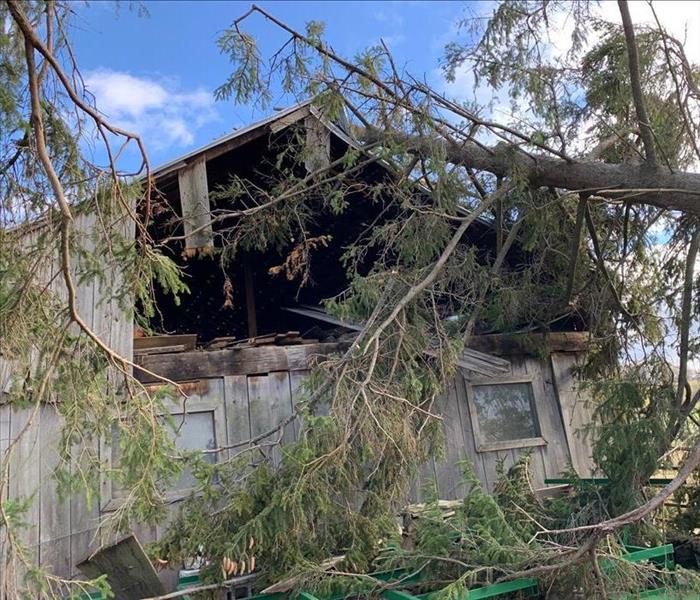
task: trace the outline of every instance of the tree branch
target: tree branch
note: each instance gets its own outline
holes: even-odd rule
[[[528,155],[514,146],[502,143],[490,148],[484,148],[473,142],[463,142],[418,136],[395,131],[384,131],[375,128],[361,130],[357,135],[364,143],[390,142],[402,146],[408,152],[413,152],[425,156],[444,156],[450,162],[505,177],[515,172],[528,179],[533,186],[552,187],[578,192],[585,190],[613,201],[619,201],[621,193],[634,193],[634,202],[671,210],[680,210],[700,217],[700,173],[671,171],[665,168],[651,169],[646,164],[614,164],[592,161],[571,162],[545,155]]]
[[[627,0],[617,0],[622,20],[627,50],[632,93],[637,119],[640,129],[640,134],[645,150],[647,163],[656,166],[657,160],[654,138],[645,105],[641,85],[641,81],[638,52],[632,20],[630,14]]]

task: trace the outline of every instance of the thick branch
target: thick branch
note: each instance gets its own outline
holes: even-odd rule
[[[637,47],[633,25],[628,6],[627,0],[617,0],[621,16],[627,49],[631,88],[637,119],[640,129],[640,134],[644,146],[647,162],[652,165],[656,165],[657,161],[653,134],[646,109],[643,96]]]
[[[687,382],[687,376],[692,312],[695,266],[700,246],[700,233],[695,231],[691,239],[686,260],[680,320],[678,327],[680,331],[679,364],[679,369],[677,393],[677,406],[682,406]]]
[[[509,176],[515,172],[528,178],[533,185],[558,188],[573,191],[585,191],[614,200],[624,197],[640,204],[646,204],[700,216],[700,173],[684,172],[672,172],[662,167],[652,169],[646,164],[612,164],[593,161],[570,162],[544,155],[529,155],[508,144],[499,144],[491,148],[485,148],[473,142],[451,142],[441,139],[414,136],[398,132],[389,133],[375,129],[370,130],[364,129],[359,137],[366,143],[376,143],[383,140],[402,145],[409,152],[413,152],[426,156],[443,155],[450,162],[492,173],[498,176]]]

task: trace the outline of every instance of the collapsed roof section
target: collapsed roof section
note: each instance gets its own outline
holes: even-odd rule
[[[345,192],[346,208],[339,214],[320,210],[306,232],[307,237],[325,240],[311,257],[310,279],[303,284],[280,268],[294,248],[295,241],[291,239],[277,247],[237,252],[235,259],[224,264],[219,258],[220,251],[227,245],[232,213],[246,206],[227,200],[212,200],[212,191],[220,190],[230,183],[233,177],[248,181],[262,189],[270,186],[270,173],[279,166],[279,157],[290,144],[305,143],[313,152],[305,151],[303,166],[307,174],[340,161],[350,148],[363,153],[362,147],[340,127],[324,119],[309,100],[276,113],[268,118],[238,130],[156,169],[153,173],[159,195],[153,202],[166,204],[169,210],[155,214],[151,233],[155,241],[164,242],[169,255],[182,267],[189,290],[178,306],[167,296],[158,296],[159,316],[150,324],[155,331],[167,334],[197,333],[201,344],[256,338],[299,331],[299,338],[333,342],[354,329],[352,324],[335,322],[319,308],[323,300],[337,296],[346,289],[349,281],[341,258],[348,247],[370,231],[393,209],[388,202],[359,190]],[[483,248],[493,248],[495,233],[487,220],[480,220],[468,232],[469,242]],[[370,182],[393,177],[389,163],[373,160],[363,167],[357,177]],[[374,261],[370,251],[363,267],[368,271]]]

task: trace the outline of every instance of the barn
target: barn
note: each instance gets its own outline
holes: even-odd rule
[[[175,222],[155,217],[150,234],[169,249],[184,271],[190,292],[178,305],[165,295],[159,298],[159,314],[148,335],[134,325],[133,317],[106,293],[97,279],[79,283],[78,306],[92,328],[118,352],[137,363],[134,375],[144,386],[160,387],[159,375],[181,384],[189,395],[187,403],[172,403],[171,414],[181,422],[176,444],[185,449],[208,449],[235,445],[268,431],[291,414],[311,368],[326,355],[346,349],[362,324],[341,321],[325,312],[322,301],[340,294],[347,282],[341,263],[342,248],[364,228],[371,227],[381,215],[381,202],[368,200],[359,189],[342,215],[318,214],[313,235],[326,235],[330,241],[314,256],[313,284],[300,287],[297,281],[276,274],[285,257],[274,249],[241,251],[224,273],[215,255],[225,233],[221,202],[212,200],[234,175],[265,184],[265,170],[275,162],[278,150],[301,134],[314,152],[307,157],[308,168],[337,161],[350,149],[361,149],[339,124],[329,123],[308,101],[277,113],[158,168],[153,174],[158,192],[154,202],[165,203],[183,218]],[[483,487],[492,491],[500,464],[506,469],[525,453],[530,453],[534,486],[541,488],[572,466],[583,478],[592,474],[591,446],[585,434],[592,410],[577,387],[574,370],[589,340],[583,323],[568,323],[555,331],[493,332],[472,336],[453,381],[447,381],[438,407],[445,427],[446,459],[424,466],[423,478],[436,480],[441,498],[458,498],[462,492],[458,461],[471,458]],[[52,405],[13,409],[0,399],[0,454],[10,481],[0,500],[32,498],[22,537],[37,562],[59,576],[79,576],[76,565],[104,542],[100,523],[123,502],[125,492],[105,477],[96,502],[78,494],[64,501],[58,498],[53,472],[59,459],[55,450],[62,426]],[[496,243],[493,227],[485,218],[468,231],[465,242],[488,250]],[[104,439],[90,448],[106,465],[120,459],[112,439]],[[172,507],[191,490],[192,478],[185,474],[167,494]],[[141,527],[135,531],[142,543],[157,539],[162,527]],[[10,364],[0,359],[0,392],[9,386]],[[86,232],[99,224],[97,215],[84,214],[78,226]],[[391,176],[380,160],[368,168],[367,177]],[[293,441],[298,432],[293,422],[283,429],[282,441]],[[412,501],[420,499],[420,482],[415,482]],[[0,565],[4,542],[0,538]]]

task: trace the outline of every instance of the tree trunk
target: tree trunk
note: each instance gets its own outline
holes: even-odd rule
[[[516,173],[538,186],[549,186],[574,191],[586,191],[612,200],[628,198],[635,202],[700,216],[700,174],[689,172],[671,172],[667,167],[628,163],[614,164],[592,161],[570,162],[549,156],[528,154],[513,146],[502,143],[490,148],[470,142],[460,144],[446,140],[407,135],[399,132],[386,132],[375,129],[365,129],[360,138],[367,143],[390,141],[395,144],[400,144],[408,151],[427,156],[444,155],[447,161],[491,173],[498,176],[508,176]]]

